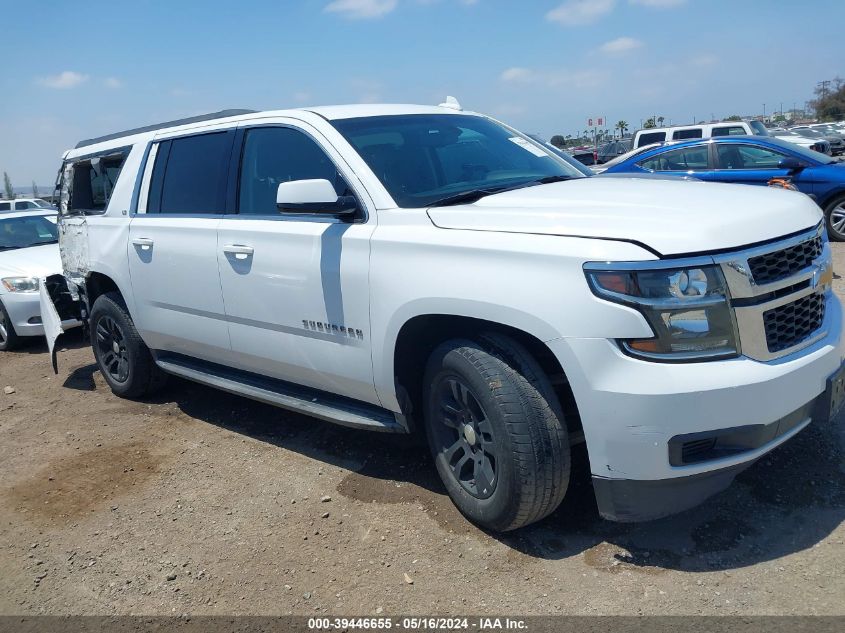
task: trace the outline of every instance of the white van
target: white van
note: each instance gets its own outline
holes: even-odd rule
[[[737,122],[723,122],[719,123],[644,129],[637,131],[634,138],[633,148],[638,148],[645,145],[676,140],[683,140],[735,135],[754,135],[755,131],[748,122],[739,121]]]

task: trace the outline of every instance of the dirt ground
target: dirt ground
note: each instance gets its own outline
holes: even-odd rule
[[[0,614],[487,614],[845,614],[845,434],[842,417],[829,426],[813,425],[742,474],[728,491],[679,516],[640,525],[615,524],[599,519],[587,479],[579,478],[559,511],[541,523],[505,537],[488,534],[471,525],[451,506],[425,452],[402,438],[348,430],[175,379],[156,399],[136,404],[113,396],[94,367],[91,351],[77,335],[60,355],[60,376],[53,376],[43,344],[0,356],[0,387],[14,387],[14,394],[0,393]],[[836,270],[845,270],[845,247],[836,246]],[[845,280],[837,278],[837,293],[845,291]]]

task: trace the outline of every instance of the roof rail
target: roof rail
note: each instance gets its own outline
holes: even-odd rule
[[[247,114],[256,112],[256,110],[244,109],[227,109],[216,112],[145,126],[103,136],[80,141],[75,147],[76,149],[119,138],[141,133],[189,124]]]

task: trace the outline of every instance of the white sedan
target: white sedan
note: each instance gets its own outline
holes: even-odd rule
[[[58,230],[55,211],[41,210],[5,213],[0,216],[0,351],[11,350],[18,346],[25,337],[43,336],[44,332],[41,318],[39,288],[39,280],[62,271],[58,241]]]

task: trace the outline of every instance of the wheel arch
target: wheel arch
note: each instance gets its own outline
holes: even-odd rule
[[[412,316],[404,320],[397,330],[390,351],[389,367],[393,378],[393,394],[412,426],[418,426],[422,399],[423,376],[427,360],[436,347],[444,341],[455,338],[477,339],[479,332],[496,332],[509,337],[525,348],[537,361],[551,383],[564,411],[570,432],[580,432],[581,425],[576,402],[565,371],[556,356],[537,333],[502,320],[444,312],[430,312]]]

